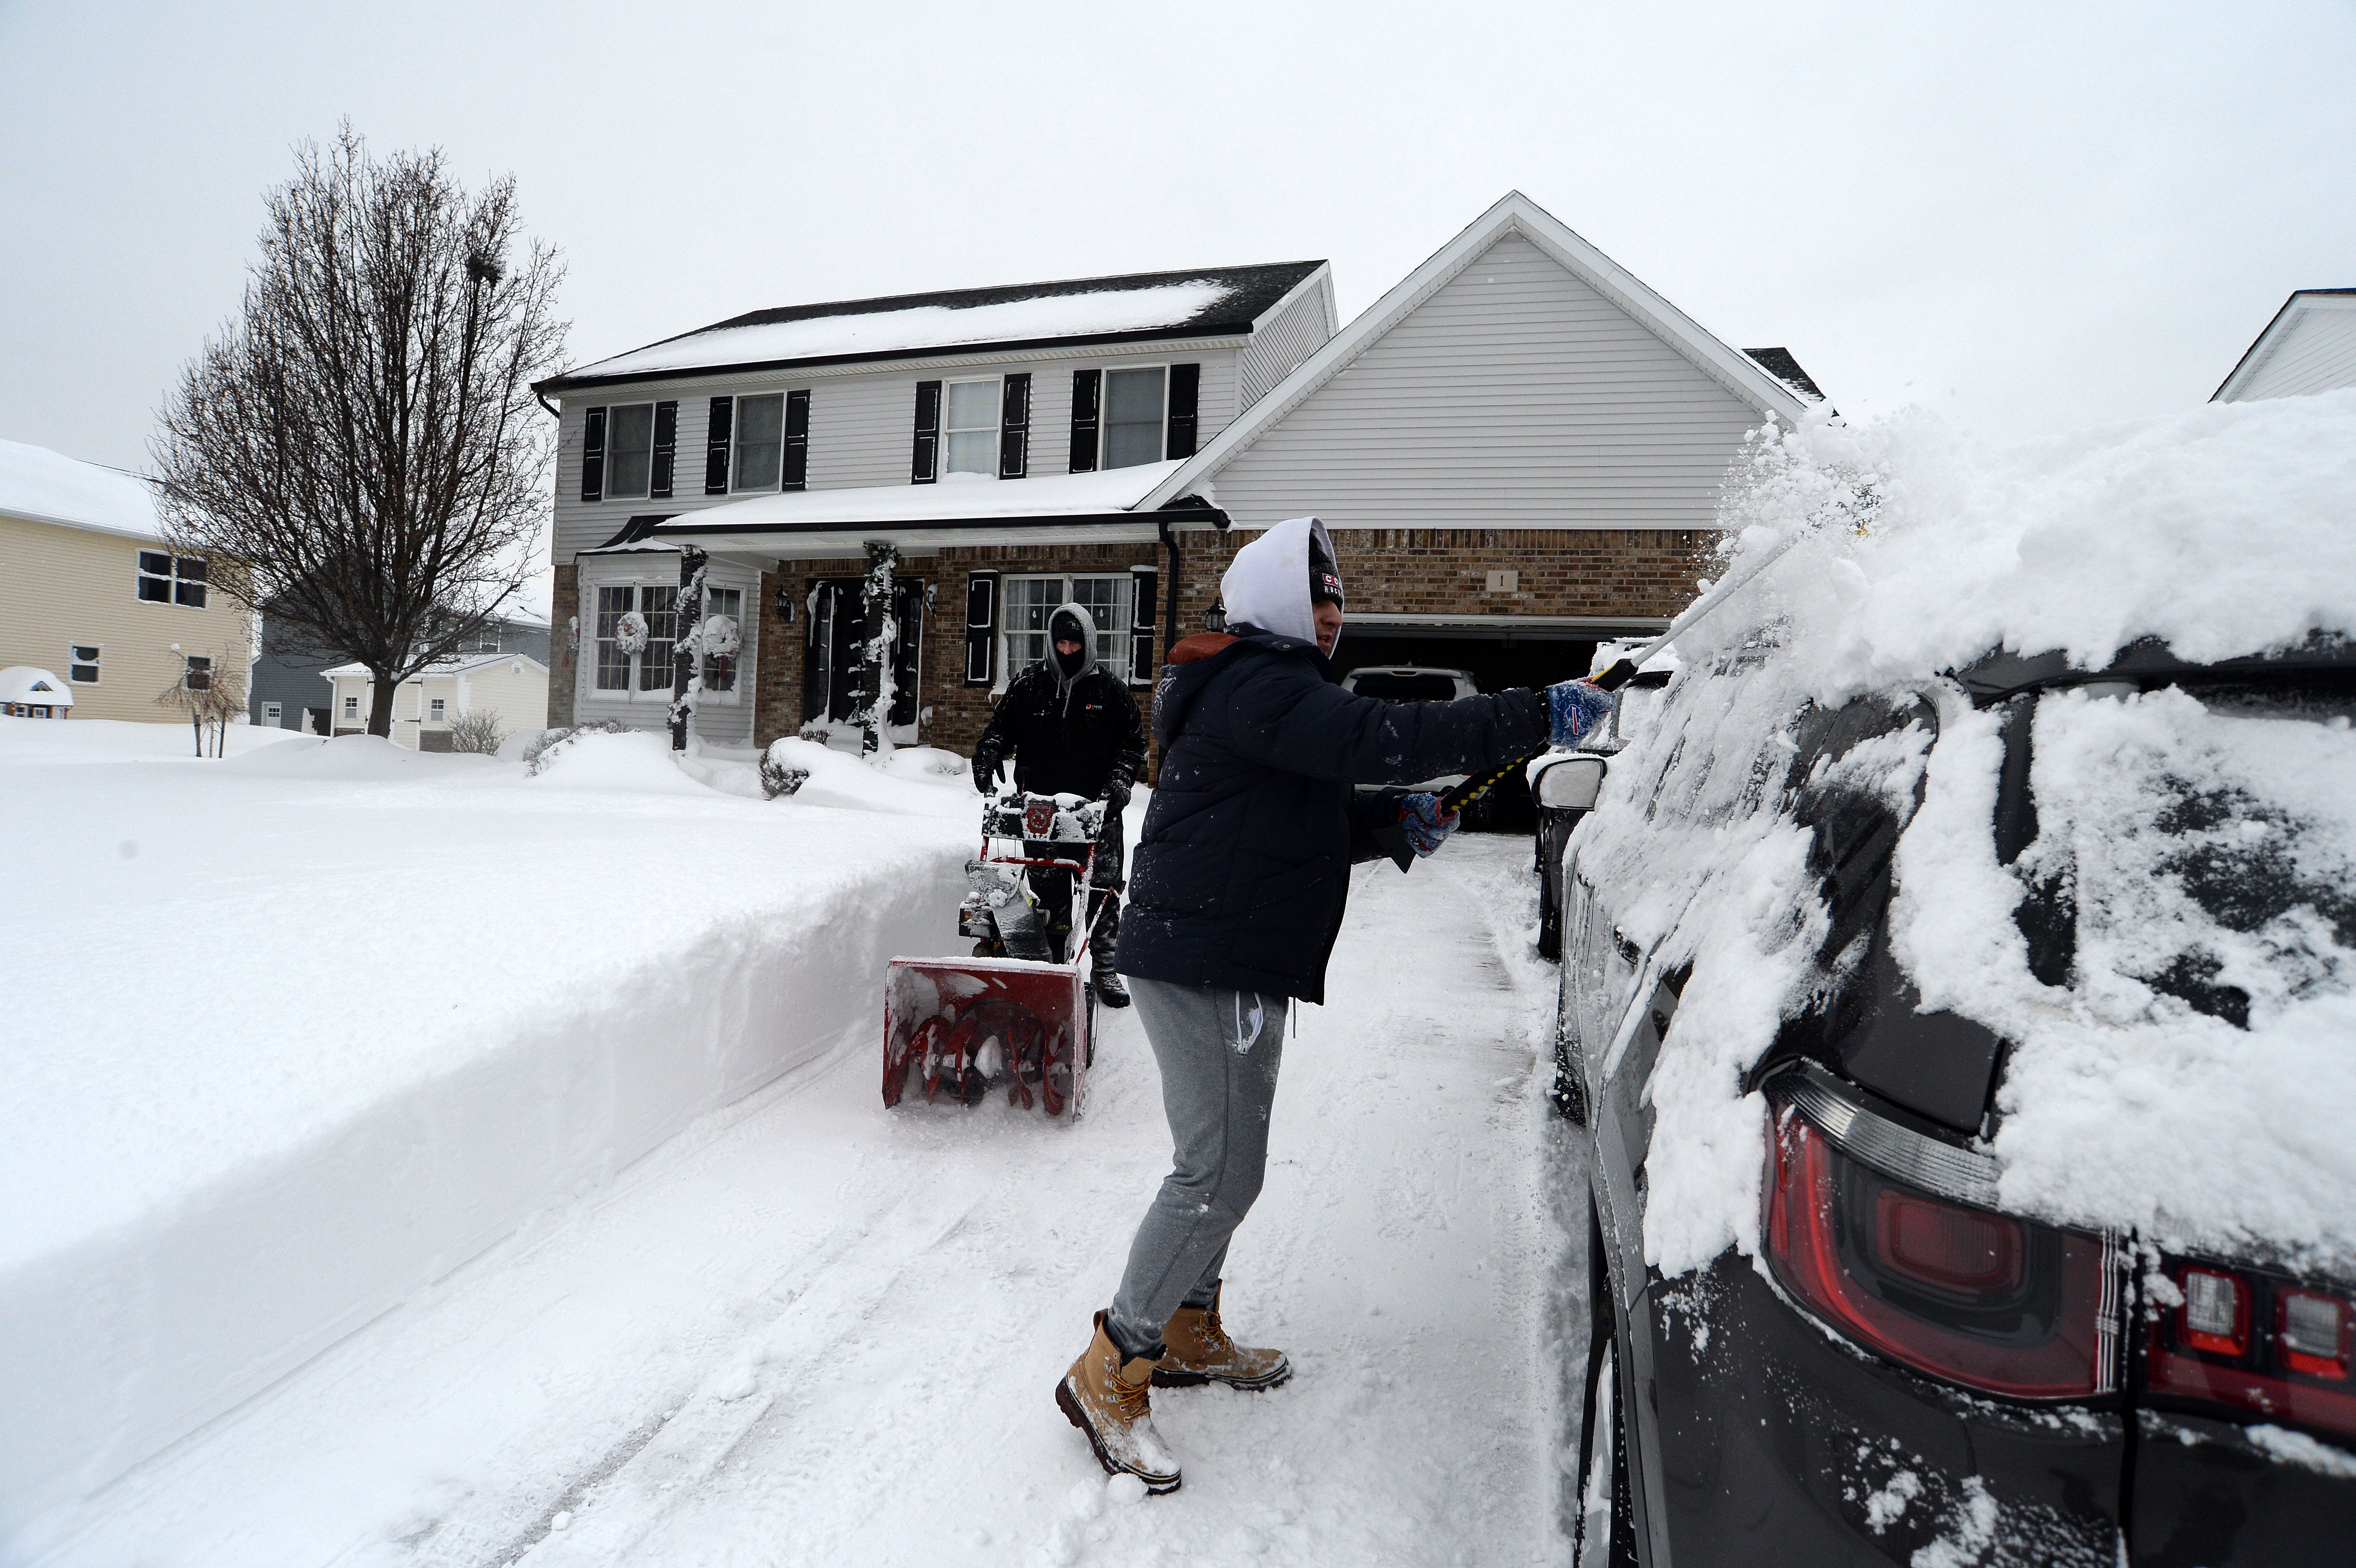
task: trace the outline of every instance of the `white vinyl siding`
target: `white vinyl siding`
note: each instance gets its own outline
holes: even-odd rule
[[[2278,329],[2263,359],[2242,373],[2229,400],[2239,401],[2310,394],[2356,386],[2356,297],[2341,295],[2290,305],[2291,317]]]
[[[555,560],[561,564],[604,545],[635,516],[677,516],[725,503],[734,497],[703,494],[711,400],[807,388],[811,391],[807,485],[810,490],[908,484],[916,382],[920,379],[972,380],[1016,370],[1032,374],[1029,476],[1067,474],[1072,371],[1190,361],[1199,365],[1198,447],[1226,427],[1237,415],[1237,352],[1233,347],[1147,345],[1135,352],[1098,351],[1058,357],[1034,357],[944,368],[915,364],[828,377],[804,369],[765,376],[715,377],[701,382],[676,380],[573,393],[565,399],[555,484]],[[677,400],[677,481],[673,498],[650,499],[613,496],[594,503],[580,500],[583,415],[586,409],[656,400]]]
[[[1624,528],[1692,529],[1712,526],[1719,485],[1745,432],[1761,422],[1752,408],[1524,238],[1504,237],[1215,474],[1218,501],[1240,524],[1264,527],[1313,507],[1330,528]]]

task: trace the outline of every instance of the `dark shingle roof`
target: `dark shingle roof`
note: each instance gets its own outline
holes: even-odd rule
[[[1779,380],[1818,401],[1826,400],[1826,395],[1785,347],[1747,348],[1744,353]]]
[[[861,360],[916,357],[930,353],[1067,343],[1115,342],[1248,332],[1254,320],[1324,264],[1323,260],[1279,263],[1204,268],[837,301],[753,311],[611,357],[538,383],[539,390],[552,391],[671,375]],[[1038,301],[1074,300],[1195,284],[1216,285],[1219,293],[1195,313],[1141,329],[1053,333],[1012,338],[959,336],[954,330],[955,316],[945,317],[940,339],[859,351],[744,359],[736,346],[759,342],[755,328],[922,310],[953,313]],[[715,336],[710,358],[696,357],[689,340]],[[672,348],[661,368],[645,368],[656,349]]]

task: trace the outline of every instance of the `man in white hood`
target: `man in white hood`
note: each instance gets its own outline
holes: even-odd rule
[[[1331,659],[1343,626],[1344,592],[1331,538],[1316,517],[1280,524],[1240,549],[1221,582],[1229,630],[1188,637],[1174,647],[1158,683],[1152,725],[1164,758],[1131,867],[1131,901],[1119,961],[1158,1061],[1175,1158],[1135,1237],[1119,1286],[1084,1352],[1057,1386],[1057,1402],[1109,1472],[1136,1474],[1152,1493],[1176,1489],[1181,1467],[1151,1426],[1149,1387],[1218,1382],[1247,1391],[1274,1388],[1290,1375],[1282,1351],[1237,1346],[1221,1325],[1222,1271],[1229,1237],[1259,1193],[1286,1013],[1294,999],[1322,1003],[1325,965],[1343,920],[1352,863],[1376,858],[1376,830],[1403,824],[1419,854],[1431,854],[1455,825],[1429,793],[1358,795],[1353,786],[1484,772],[1548,743],[1571,743],[1611,710],[1609,695],[1581,681],[1442,702],[1389,703],[1342,690]]]

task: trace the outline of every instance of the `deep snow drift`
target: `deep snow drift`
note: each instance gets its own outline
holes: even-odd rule
[[[1842,765],[1905,811],[1928,783],[1897,853],[1892,947],[1934,1008],[1977,1019],[2012,1042],[1994,1147],[2005,1205],[2068,1224],[2136,1226],[2163,1243],[2284,1247],[2308,1267],[2356,1267],[2356,1062],[2347,1051],[2356,966],[2347,892],[2356,857],[2356,740],[2345,713],[2297,721],[2163,691],[2121,699],[2063,694],[2039,705],[2033,780],[2042,832],[2017,869],[1998,866],[1989,828],[2002,749],[1994,711],[1976,711],[1938,675],[2001,647],[2102,668],[2125,643],[2150,635],[2199,662],[2286,648],[2315,631],[2356,635],[2356,391],[2201,409],[1987,454],[1919,415],[1849,429],[1818,423],[1757,442],[1730,513],[1740,551],[1764,548],[1794,526],[1819,528],[1732,607],[1678,639],[1687,664],[1648,733],[1614,761],[1601,802],[1571,843],[1584,875],[1614,890],[1615,919],[1665,967],[1697,961],[1655,1077],[1648,1255],[1671,1275],[1703,1264],[1731,1242],[1755,1249],[1762,1119],[1738,1085],[1794,1001],[1826,925],[1806,859],[1808,835],[1773,798],[1793,752],[1784,724],[1802,706],[1930,686],[1938,695],[1938,744],[1920,727],[1859,748]],[[2069,867],[2082,917],[2074,986],[2037,982],[2013,912],[2039,865]],[[2276,909],[2221,911],[2201,890],[2201,857],[2250,863],[2299,893]],[[2247,1028],[2194,1010],[2151,982],[2179,959],[2248,993]]]
[[[1130,1233],[1169,1158],[1154,1066],[1132,1015],[1108,1015],[1082,1121],[1053,1125],[992,1099],[975,1110],[879,1104],[874,965],[812,951],[802,966],[861,1003],[817,1057],[571,1201],[553,1202],[511,1239],[404,1301],[282,1382],[0,1554],[50,1564],[856,1564],[1548,1563],[1567,1554],[1553,1517],[1567,1452],[1557,1394],[1567,1367],[1546,1308],[1563,1239],[1547,1220],[1539,1159],[1553,973],[1527,953],[1535,903],[1526,841],[1460,837],[1406,879],[1384,863],[1360,869],[1333,969],[1333,1007],[1307,1009],[1286,1051],[1267,1189],[1229,1258],[1231,1326],[1290,1349],[1299,1372],[1285,1389],[1253,1396],[1212,1388],[1157,1392],[1160,1424],[1186,1463],[1186,1489],[1147,1505],[1107,1481],[1050,1393],[1118,1276]],[[651,841],[657,868],[806,850],[804,823],[884,856],[921,852],[945,823],[963,855],[976,796],[953,777],[943,819],[607,791],[538,793],[523,783],[372,789],[366,805],[282,795],[273,808],[427,832],[475,814],[508,848],[491,875],[563,876],[560,862]],[[760,899],[712,878],[691,884],[612,940],[643,943],[674,919],[688,947]],[[944,951],[955,893],[921,912],[924,951]],[[626,984],[666,989],[668,972],[651,963]],[[754,995],[743,1021],[760,1026],[777,999]],[[509,916],[528,935],[549,900]],[[893,770],[938,762],[904,751]]]
[[[894,951],[939,951],[974,837],[973,792],[937,752],[898,752],[889,773],[829,756],[803,796],[764,800],[749,761],[703,755],[684,771],[650,735],[585,736],[538,778],[510,760],[411,753],[366,737],[323,741],[232,726],[228,761],[197,761],[177,726],[0,720],[0,789],[17,822],[0,934],[25,985],[9,1003],[0,1078],[12,1131],[0,1147],[0,1541],[230,1407],[512,1231],[531,1213],[596,1186],[694,1121],[815,1059],[873,1013],[871,976]]]

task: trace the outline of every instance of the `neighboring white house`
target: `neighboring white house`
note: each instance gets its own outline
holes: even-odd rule
[[[490,712],[504,734],[543,726],[548,704],[549,671],[541,660],[518,653],[490,653],[447,657],[402,683],[395,692],[391,741],[406,749],[439,752],[450,750],[450,729],[458,720],[477,712]],[[373,695],[373,677],[361,664],[345,664],[322,672],[333,689],[330,701],[335,735],[358,734],[367,731]]]
[[[2213,394],[2211,401],[2235,402],[2317,393],[2356,387],[2356,288],[2300,290],[2292,294]]]

